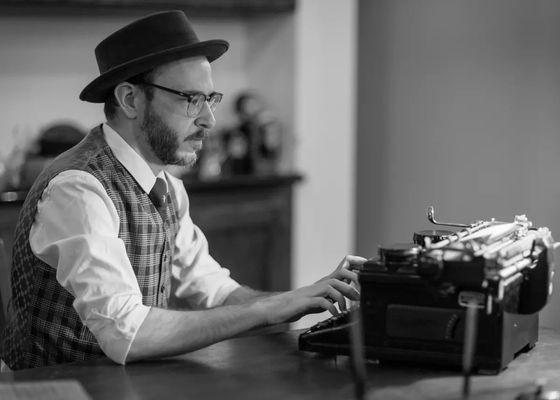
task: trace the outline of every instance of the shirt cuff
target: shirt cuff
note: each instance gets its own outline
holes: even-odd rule
[[[92,331],[104,353],[112,360],[117,363],[124,365],[132,344],[140,327],[146,318],[151,307],[140,304],[136,304],[123,315],[116,318],[106,315],[95,309],[92,309],[90,315],[86,321],[86,326]]]
[[[220,287],[216,293],[214,299],[214,306],[224,305],[223,304],[232,292],[242,286],[239,283],[232,279],[230,279]]]

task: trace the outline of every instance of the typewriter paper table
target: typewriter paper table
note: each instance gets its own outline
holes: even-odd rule
[[[92,399],[119,399],[123,400],[166,399],[350,399],[354,397],[353,381],[348,367],[349,361],[346,356],[328,357],[297,351],[298,332],[293,331],[266,335],[242,337],[225,341],[187,355],[168,359],[133,363],[124,367],[102,360],[0,374],[1,382],[54,379],[75,379],[80,381]],[[519,392],[526,390],[539,377],[548,379],[547,389],[560,389],[560,333],[542,328],[537,346],[530,353],[522,354],[511,363],[507,369],[497,376],[474,376],[472,382],[472,399],[514,399]],[[403,366],[372,365],[368,365],[368,399],[447,399],[460,398],[462,379],[458,372],[441,371]]]

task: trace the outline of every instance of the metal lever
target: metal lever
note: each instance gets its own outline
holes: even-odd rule
[[[478,305],[476,300],[472,300],[467,303],[466,320],[464,338],[464,342],[462,359],[463,375],[463,383],[462,398],[467,400],[470,396],[470,387],[471,377],[476,351],[478,324]]]
[[[440,225],[458,227],[462,227],[467,228],[472,226],[473,225],[455,223],[451,223],[439,222],[435,220],[435,213],[434,208],[433,206],[429,206],[427,210],[427,217],[429,221],[436,225]]]

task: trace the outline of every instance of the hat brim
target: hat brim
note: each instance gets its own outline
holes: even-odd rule
[[[229,45],[228,41],[215,39],[177,47],[154,53],[128,61],[112,68],[99,76],[87,85],[80,94],[79,98],[84,101],[95,103],[103,103],[110,92],[115,86],[129,78],[169,62],[189,57],[204,56],[211,62],[218,58],[228,50]]]

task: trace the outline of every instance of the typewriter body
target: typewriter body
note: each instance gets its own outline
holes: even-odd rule
[[[474,346],[473,368],[479,372],[496,373],[505,368],[517,353],[532,349],[538,338],[538,313],[546,304],[551,291],[554,244],[548,228],[533,228],[525,216],[516,216],[513,222],[478,221],[468,225],[439,223],[434,218],[433,208],[429,207],[427,216],[434,224],[455,226],[455,231],[422,231],[414,234],[414,243],[397,244],[380,248],[378,257],[368,260],[358,271],[361,293],[360,306],[319,323],[299,336],[299,349],[327,354],[350,354],[350,331],[355,323],[362,328],[365,357],[383,361],[414,362],[456,367],[461,366],[465,333],[466,307],[475,305],[478,313],[477,336]]]

